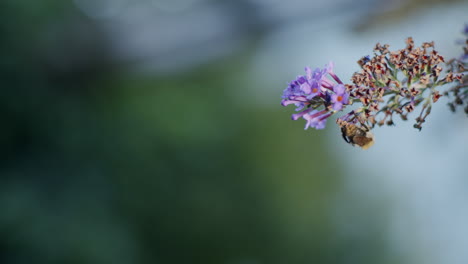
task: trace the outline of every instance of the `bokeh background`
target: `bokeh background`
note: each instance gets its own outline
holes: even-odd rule
[[[366,152],[345,144],[336,125],[330,121],[325,131],[303,130],[304,122],[289,120],[293,109],[280,107],[280,96],[288,81],[302,73],[304,66],[321,67],[330,61],[335,61],[337,75],[347,81],[356,69],[359,57],[371,53],[375,42],[388,43],[395,49],[403,47],[405,38],[412,35],[417,43],[434,40],[439,51],[447,57],[456,57],[463,51],[455,43],[467,19],[467,1],[417,1],[357,0],[309,1],[249,0],[227,1],[201,0],[1,0],[0,5],[0,109],[2,124],[0,131],[0,264],[35,263],[223,263],[227,264],[312,263],[434,263],[466,264],[468,260],[468,177],[466,170],[468,121],[462,112],[451,114],[442,98],[421,133],[412,128],[410,123],[399,122],[396,127],[376,128],[376,145]]]

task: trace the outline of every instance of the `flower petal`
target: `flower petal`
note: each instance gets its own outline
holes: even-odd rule
[[[344,85],[340,84],[338,84],[333,87],[333,91],[338,95],[343,95],[341,94],[345,93],[345,89]]]

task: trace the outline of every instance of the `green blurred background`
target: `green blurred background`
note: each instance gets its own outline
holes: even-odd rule
[[[0,131],[1,158],[0,175],[0,264],[29,263],[207,263],[246,264],[280,263],[404,263],[403,258],[392,251],[385,238],[386,211],[384,197],[361,206],[354,194],[345,192],[343,178],[350,173],[337,153],[336,143],[328,143],[327,133],[339,134],[333,124],[323,132],[302,131],[303,123],[290,121],[292,110],[280,107],[279,102],[285,83],[300,73],[303,65],[322,66],[323,62],[303,61],[285,73],[272,64],[267,76],[253,74],[248,67],[270,32],[296,16],[272,20],[262,16],[262,9],[249,1],[228,2],[204,1],[203,6],[221,6],[236,27],[230,38],[240,41],[226,52],[213,55],[200,47],[215,47],[223,40],[215,38],[192,43],[179,40],[173,48],[146,55],[120,56],[119,42],[109,32],[110,18],[89,15],[90,1],[52,1],[2,0],[0,4],[0,110],[3,125]],[[192,11],[188,8],[168,12],[167,17],[188,16]],[[95,1],[111,6],[119,4],[124,11],[129,1]],[[350,30],[356,34],[367,30],[364,21]],[[148,32],[158,38],[158,28],[145,23]],[[200,58],[190,61],[183,61],[184,54],[197,54]],[[130,54],[139,48],[126,47]],[[159,27],[172,28],[169,22]],[[155,16],[164,14],[156,9]]]

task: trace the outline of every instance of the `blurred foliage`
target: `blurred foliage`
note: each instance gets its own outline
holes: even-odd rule
[[[237,80],[247,79],[244,68],[246,53],[175,75],[150,76],[128,71],[125,66],[115,64],[106,52],[107,41],[100,32],[99,26],[84,17],[67,1],[10,1],[0,2],[0,84],[2,88],[0,108],[3,124],[0,134],[1,153],[0,186],[0,263],[317,263],[385,263],[384,245],[378,223],[368,226],[366,232],[348,240],[340,238],[330,214],[340,187],[340,167],[326,148],[323,136],[311,137],[287,118],[290,114],[278,107],[278,101],[272,102],[268,108],[245,104],[227,95],[236,89]]]

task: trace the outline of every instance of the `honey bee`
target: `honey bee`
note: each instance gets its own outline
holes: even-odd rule
[[[369,128],[365,125],[359,126],[349,123],[345,123],[341,128],[343,139],[348,143],[354,146],[358,146],[365,150],[372,146],[374,143],[374,137]]]

